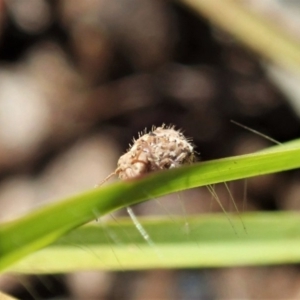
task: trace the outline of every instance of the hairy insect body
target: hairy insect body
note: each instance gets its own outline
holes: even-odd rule
[[[179,131],[174,129],[174,127],[166,127],[163,125],[162,127],[154,128],[148,133],[140,134],[138,139],[134,140],[134,144],[132,146],[125,154],[121,156],[118,162],[118,166],[115,172],[121,180],[124,180],[138,177],[150,172],[160,170],[175,168],[185,164],[193,163],[195,160],[194,148],[189,139],[188,139]]]

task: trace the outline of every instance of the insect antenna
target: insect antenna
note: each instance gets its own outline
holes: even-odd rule
[[[95,188],[99,187],[109,180],[110,178],[116,175],[117,175],[117,173],[118,169],[115,170],[115,171],[110,174],[103,180],[99,183],[95,185]]]

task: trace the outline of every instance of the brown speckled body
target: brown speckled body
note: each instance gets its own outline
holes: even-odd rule
[[[174,127],[166,127],[163,125],[162,127],[154,128],[148,133],[145,132],[139,135],[139,137],[125,154],[121,156],[118,162],[118,166],[115,172],[122,180],[130,179],[138,177],[150,172],[160,170],[175,168],[185,164],[193,163],[195,160],[194,148],[189,139],[188,139],[179,131],[174,129]]]

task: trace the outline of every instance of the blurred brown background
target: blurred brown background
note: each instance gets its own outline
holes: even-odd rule
[[[6,1],[0,0],[0,220],[5,221],[19,216],[42,204],[92,187],[114,170],[118,157],[125,151],[133,137],[146,127],[171,123],[184,130],[185,134],[193,138],[201,159],[206,160],[256,151],[270,145],[270,142],[232,124],[230,120],[238,121],[281,142],[298,137],[300,132],[299,117],[290,105],[288,99],[267,76],[257,56],[241,46],[228,35],[209,25],[206,21],[178,3],[158,0],[99,0],[77,1],[16,0]],[[0,289],[22,299],[188,299],[297,299],[300,295],[300,273],[297,266],[239,268],[212,270],[185,270],[105,273],[101,272],[82,272],[75,274],[35,277],[0,275]],[[299,209],[299,171],[248,180],[247,207],[253,210]],[[199,212],[211,211],[209,194],[202,191],[190,191],[182,196],[188,211]],[[136,211],[143,214],[164,213],[153,201],[139,206]],[[277,17],[274,5],[253,7],[267,13],[273,18]],[[243,183],[232,187],[238,204],[243,193]],[[299,32],[290,24],[289,28],[297,37]],[[168,207],[172,205],[173,197],[165,200]],[[249,5],[259,2],[247,1]]]

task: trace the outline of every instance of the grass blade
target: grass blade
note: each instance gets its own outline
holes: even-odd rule
[[[106,223],[107,230],[122,238],[122,243],[114,244],[114,254],[111,249],[111,241],[108,241],[100,225],[86,225],[71,232],[48,247],[34,253],[11,267],[8,271],[15,272],[40,274],[44,273],[63,273],[84,270],[130,270],[160,268],[197,268],[271,264],[296,263],[300,262],[300,218],[299,213],[287,212],[274,212],[270,213],[254,213],[242,214],[243,221],[247,224],[248,232],[244,231],[238,216],[231,216],[237,230],[236,234],[223,214],[205,215],[187,217],[191,229],[188,240],[182,232],[182,228],[177,224],[183,224],[185,219],[181,217],[175,222],[169,219],[141,219],[143,226],[148,231],[155,242],[155,246],[162,256],[157,256],[154,250],[146,243],[128,218],[121,220],[117,223]],[[125,229],[130,239],[123,234]]]
[[[152,199],[167,194],[195,187],[260,175],[292,169],[300,167],[300,139],[287,144],[274,147],[269,151],[263,151],[258,153],[205,162],[163,172],[157,172],[143,178],[114,184],[98,189],[94,189],[47,206],[31,213],[24,217],[17,220],[0,226],[0,271],[25,256],[51,243],[70,230],[85,223],[114,210],[147,200],[150,194]]]

